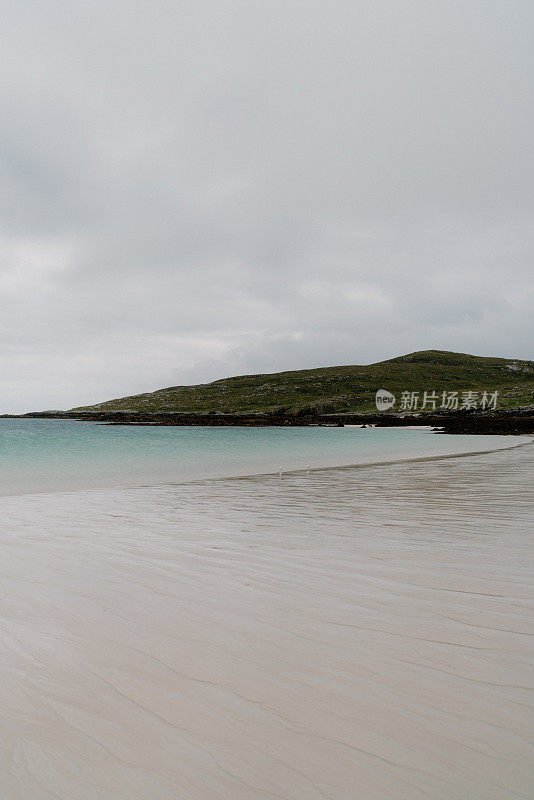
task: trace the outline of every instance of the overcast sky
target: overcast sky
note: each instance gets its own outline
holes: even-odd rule
[[[176,384],[203,382],[235,374],[376,361],[415,350],[433,348],[509,357],[534,358],[533,92],[534,4],[531,0],[397,0],[189,0],[29,2],[1,2],[0,247],[0,411],[63,408]]]

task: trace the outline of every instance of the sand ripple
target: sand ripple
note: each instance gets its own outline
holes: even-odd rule
[[[459,459],[320,472],[277,478],[250,478],[172,486],[2,498],[0,552],[0,784],[2,800],[386,800],[502,800],[534,797],[532,724],[533,648],[532,610],[534,561],[532,546],[534,446]]]

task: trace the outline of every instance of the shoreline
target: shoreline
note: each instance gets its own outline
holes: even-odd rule
[[[427,412],[420,414],[367,413],[355,412],[321,414],[304,411],[280,412],[191,413],[187,412],[146,413],[128,412],[32,412],[24,414],[1,414],[0,419],[24,419],[71,420],[81,422],[90,422],[112,426],[161,426],[196,427],[335,427],[358,426],[393,427],[431,427],[436,433],[493,435],[508,434],[515,435],[534,434],[534,410],[530,407],[502,411],[484,412],[458,411],[450,414]]]
[[[359,470],[375,467],[440,461],[448,459],[455,459],[494,454],[534,445],[534,438],[527,441],[517,442],[490,449],[417,456],[359,463],[351,463],[319,466],[282,470],[281,477],[278,471],[245,473],[237,475],[213,476],[202,477],[185,480],[177,480],[157,481],[153,483],[139,482],[111,484],[68,489],[44,489],[39,491],[17,492],[6,494],[0,494],[0,503],[3,499],[12,498],[33,497],[47,495],[70,495],[78,493],[143,489],[142,490],[182,486],[186,487],[215,482],[240,481],[262,478],[277,478],[282,480],[287,477],[321,473],[326,471]]]

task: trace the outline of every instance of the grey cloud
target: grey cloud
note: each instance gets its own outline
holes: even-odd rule
[[[238,373],[371,361],[430,346],[504,356],[532,357],[533,241],[530,233],[533,205],[532,5],[527,2],[334,2],[231,0],[165,2],[65,3],[38,1],[2,5],[4,70],[0,86],[4,114],[0,132],[0,334],[3,377],[0,405],[4,410],[70,406],[180,382],[208,380]]]

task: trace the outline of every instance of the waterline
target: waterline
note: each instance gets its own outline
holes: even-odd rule
[[[352,428],[144,427],[103,426],[98,424],[68,420],[0,420],[0,495],[10,495],[119,486],[150,485],[274,473],[286,475],[292,472],[355,465],[388,463],[403,460],[492,450],[531,440],[529,437],[483,436],[455,436],[435,433],[427,429]]]

